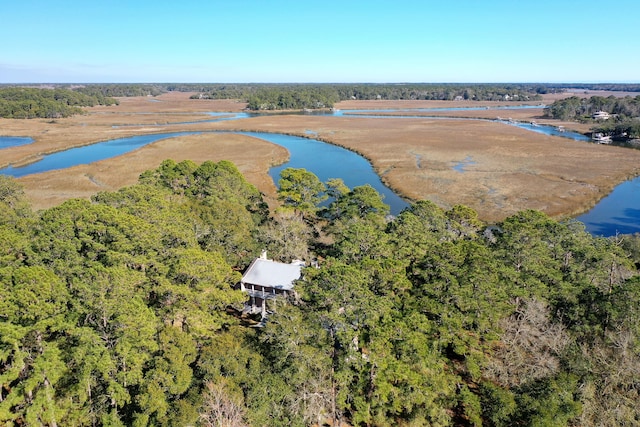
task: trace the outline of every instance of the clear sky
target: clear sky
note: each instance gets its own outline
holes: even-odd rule
[[[223,83],[228,82],[629,82],[640,82],[640,0],[342,0],[0,0],[0,83],[181,82]]]

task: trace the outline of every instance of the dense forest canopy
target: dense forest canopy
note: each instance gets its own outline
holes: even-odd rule
[[[152,84],[103,84],[97,85],[94,84],[90,85],[83,85],[73,88],[73,90],[86,94],[95,96],[116,97],[154,96],[157,96],[171,89],[162,85]]]
[[[588,123],[594,123],[592,131],[627,138],[640,138],[640,95],[634,97],[594,96],[587,98],[581,98],[574,96],[557,101],[545,108],[545,115],[558,120],[573,120]],[[594,114],[599,111],[604,111],[612,116],[606,120],[594,118]]]
[[[71,200],[45,211],[32,212],[16,180],[0,177],[0,425],[93,426],[199,425],[306,426],[341,422],[352,426],[439,425],[497,426],[632,425],[640,422],[640,280],[640,239],[631,235],[608,239],[590,236],[579,222],[559,223],[536,211],[523,211],[497,224],[482,224],[474,211],[461,205],[445,211],[428,201],[417,202],[393,219],[381,196],[367,185],[348,189],[339,178],[324,183],[305,169],[288,169],[280,182],[281,207],[270,213],[258,192],[230,162],[167,162],[141,175],[138,185],[96,195],[92,200]],[[307,267],[290,300],[275,300],[264,328],[248,328],[237,315],[247,297],[235,288],[242,271],[263,248],[277,260],[318,260],[318,268]]]
[[[109,105],[118,104],[116,99],[105,96],[100,90],[92,93],[84,93],[79,91],[60,88],[45,89],[41,88],[7,87],[0,88],[0,117],[19,119],[42,118],[54,118],[67,117],[82,113],[81,107],[100,105]]]

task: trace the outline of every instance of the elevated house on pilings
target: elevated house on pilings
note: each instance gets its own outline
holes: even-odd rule
[[[289,264],[274,261],[267,258],[266,251],[263,251],[260,257],[254,260],[245,272],[241,279],[240,286],[241,290],[249,294],[249,300],[245,305],[244,313],[252,314],[261,313],[263,321],[267,318],[267,314],[266,301],[280,296],[285,296],[293,292],[294,282],[301,277],[301,272],[305,262],[296,260]]]

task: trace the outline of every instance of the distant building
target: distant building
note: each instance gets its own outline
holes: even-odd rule
[[[597,143],[600,144],[607,144],[611,143],[611,136],[607,135],[605,135],[602,133],[594,133],[592,136],[592,140]]]
[[[593,112],[592,118],[596,120],[606,120],[610,118],[610,114],[607,112],[599,110],[594,113]]]
[[[240,282],[241,290],[249,294],[249,300],[245,305],[245,311],[252,314],[261,312],[263,320],[267,315],[266,305],[266,301],[293,292],[294,285],[294,281],[300,278],[302,269],[306,263],[296,260],[289,264],[282,263],[267,259],[266,251],[263,251],[260,257],[255,259],[244,273]]]

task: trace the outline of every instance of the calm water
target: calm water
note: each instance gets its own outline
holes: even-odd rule
[[[528,123],[523,123],[517,122],[511,123],[503,121],[502,122],[532,131],[544,134],[572,139],[577,141],[590,142],[591,140],[590,138],[582,134],[576,132],[566,131],[560,131],[557,127],[545,125],[535,125]]]
[[[20,167],[10,167],[0,170],[0,173],[16,177],[45,172],[52,170],[63,169],[82,164],[86,164],[113,157],[127,153],[135,149],[156,141],[162,139],[197,133],[198,132],[177,132],[173,133],[153,134],[111,140],[54,153],[45,156],[39,161]]]
[[[0,136],[0,149],[29,144],[33,142],[33,139],[29,137],[20,137],[4,136]]]
[[[435,112],[461,111],[488,110],[483,107],[453,107],[451,108],[434,108],[412,109],[384,109],[372,110],[368,109],[350,110],[339,110],[328,113],[325,112],[319,113],[324,115],[356,117],[367,118],[422,118],[450,120],[452,119],[465,120],[489,120],[487,119],[481,119],[461,118],[441,116],[427,116],[416,113]],[[502,123],[519,127],[528,130],[543,134],[567,138],[579,141],[590,142],[590,138],[582,134],[576,132],[560,130],[556,126],[542,125],[497,119],[497,121]],[[491,110],[524,109],[541,108],[541,106],[507,106],[503,107],[492,107]],[[393,113],[401,112],[408,113],[401,115],[382,115],[379,113]]]
[[[351,151],[312,139],[277,134],[246,132],[245,134],[260,138],[284,147],[290,152],[290,161],[285,164],[272,168],[269,173],[277,184],[281,170],[288,167],[304,168],[314,173],[324,182],[331,178],[342,178],[347,186],[352,187],[369,184],[384,196],[384,200],[391,208],[392,214],[397,214],[409,204],[385,186],[366,159]],[[47,155],[42,160],[23,167],[0,169],[0,173],[17,177],[89,163],[124,154],[148,144],[162,139],[205,132],[174,132],[172,133],[150,134],[112,140]],[[575,219],[584,223],[587,230],[594,235],[608,236],[640,232],[640,177],[621,184],[589,212]],[[583,135],[571,132],[559,132],[556,127],[521,123],[509,123],[532,131],[584,141],[590,140]],[[0,137],[0,148],[24,144],[32,142],[31,138]],[[210,113],[214,118],[210,121],[231,120],[248,117],[245,113],[229,116],[225,113]],[[466,160],[455,168],[463,173],[464,166],[472,163],[473,159]],[[375,115],[376,110],[357,110],[358,112],[369,113],[366,117],[384,117]],[[331,115],[343,115],[355,110],[349,110],[344,112],[335,112]],[[312,129],[305,132],[313,137],[315,133]],[[359,114],[351,117],[364,117]],[[416,117],[409,115],[401,117]]]
[[[341,178],[349,188],[369,184],[383,195],[383,201],[390,206],[392,215],[398,215],[409,204],[383,184],[380,178],[375,172],[370,163],[363,157],[343,148],[312,139],[279,134],[248,132],[242,132],[242,134],[253,136],[268,141],[286,148],[290,154],[290,160],[283,165],[272,167],[269,173],[276,184],[279,180],[281,171],[287,168],[303,168],[313,172],[323,183],[332,178]]]
[[[607,236],[613,236],[617,234],[630,234],[640,232],[640,177],[632,180],[621,183],[606,197],[599,202],[594,208],[585,214],[575,218],[579,221],[584,223],[588,232],[594,235]]]
[[[277,184],[281,171],[287,167],[304,168],[316,174],[323,183],[331,178],[342,178],[346,185],[351,188],[368,183],[383,195],[385,203],[390,206],[392,214],[396,215],[409,204],[385,186],[366,159],[346,149],[312,139],[279,134],[244,132],[237,132],[266,140],[284,147],[290,152],[290,159],[287,163],[270,169],[270,175]],[[47,155],[37,162],[21,167],[10,167],[0,170],[0,173],[17,177],[85,164],[117,156],[162,139],[187,135],[204,133],[206,132],[178,132],[174,133],[151,134],[111,140]]]

